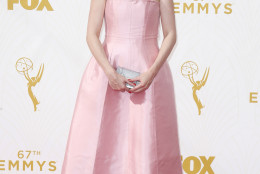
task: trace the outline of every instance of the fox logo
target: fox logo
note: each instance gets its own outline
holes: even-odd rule
[[[13,10],[14,4],[20,4],[24,9],[28,10],[32,10],[36,9],[37,11],[41,11],[45,8],[44,7],[48,10],[46,11],[53,11],[53,9],[48,0],[31,0],[31,2],[29,5],[28,0],[8,0],[8,10]]]

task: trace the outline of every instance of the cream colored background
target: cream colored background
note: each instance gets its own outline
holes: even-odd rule
[[[171,66],[174,80],[177,106],[181,152],[184,158],[191,156],[215,157],[211,165],[213,171],[217,174],[258,174],[260,170],[260,103],[249,103],[250,92],[258,92],[260,97],[260,51],[259,47],[260,41],[260,10],[260,1],[255,0],[247,1],[238,0],[234,1],[224,1],[214,0],[214,3],[231,3],[233,12],[228,15],[223,13],[215,14],[211,10],[209,14],[176,14],[176,20],[178,41],[168,60]],[[7,0],[1,0],[0,5],[0,113],[0,160],[4,160],[6,171],[1,173],[31,173],[19,171],[8,172],[8,160],[19,160],[17,154],[19,150],[42,151],[40,156],[30,156],[26,161],[32,160],[35,164],[33,173],[40,173],[36,161],[47,161],[42,173],[60,173],[64,155],[68,133],[78,89],[82,74],[91,56],[91,53],[86,43],[86,31],[90,1],[80,0],[71,1],[65,0],[48,0],[55,11],[47,11],[25,10],[18,4],[14,4],[14,10],[7,10]],[[199,66],[199,74],[193,77],[197,80],[201,80],[206,67],[210,67],[209,77],[205,86],[198,92],[198,96],[205,106],[200,117],[197,113],[197,108],[192,96],[191,83],[181,75],[181,65],[187,61],[195,61]],[[33,91],[40,103],[36,112],[33,111],[33,105],[27,91],[27,80],[15,70],[15,63],[21,57],[28,57],[34,62],[34,70],[29,72],[31,76],[37,74],[40,64],[44,63],[45,67],[42,79],[37,86],[33,87]],[[56,172],[49,171],[48,161],[56,161]],[[103,27],[101,37],[103,41],[105,31]],[[162,42],[161,27],[159,42]],[[191,3],[199,3],[196,1],[184,1]],[[202,1],[207,4],[213,1]]]

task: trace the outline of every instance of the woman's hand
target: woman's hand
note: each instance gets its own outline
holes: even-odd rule
[[[135,86],[128,91],[131,92],[136,93],[141,92],[149,88],[149,87],[153,80],[155,76],[156,75],[152,72],[148,70],[148,71],[142,73],[138,76],[134,78],[128,79],[130,82],[138,80],[139,81],[141,82],[136,86]]]
[[[110,85],[112,89],[121,91],[122,92],[129,91],[129,88],[127,88],[125,82],[126,82],[131,85],[134,86],[135,84],[131,82],[123,76],[115,72],[111,74],[110,74],[108,78],[109,82],[109,86]]]

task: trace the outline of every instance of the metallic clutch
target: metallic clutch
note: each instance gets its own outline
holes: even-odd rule
[[[128,79],[130,79],[136,77],[140,75],[140,72],[137,72],[123,67],[117,66],[116,71],[118,73],[122,75]],[[133,86],[127,83],[126,82],[126,87],[131,88],[129,89],[133,88]],[[135,83],[137,85],[141,82],[139,81],[134,81],[131,83]]]

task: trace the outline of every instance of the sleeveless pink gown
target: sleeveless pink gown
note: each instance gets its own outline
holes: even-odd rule
[[[177,120],[173,81],[171,71],[167,60],[163,65],[148,89],[139,93],[132,93],[117,91],[112,89],[105,74],[93,56],[92,56],[84,71],[80,85],[70,128],[62,170],[61,174],[182,174],[182,168],[178,135]],[[157,39],[160,15],[160,3],[155,0],[107,0],[104,14],[105,22],[105,30],[106,34],[103,46],[109,61],[114,68],[120,66],[141,72],[145,71],[152,65],[155,60],[159,50]]]

